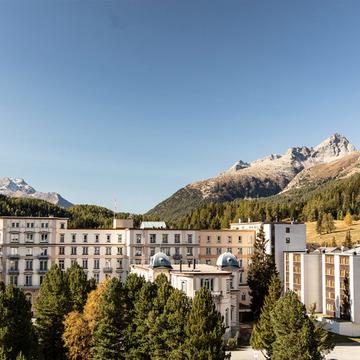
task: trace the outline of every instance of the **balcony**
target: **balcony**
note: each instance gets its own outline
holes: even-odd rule
[[[112,273],[113,272],[113,268],[111,267],[104,267],[103,270],[104,273]]]
[[[37,255],[37,258],[40,259],[48,259],[49,257],[49,255],[47,254],[41,254]]]
[[[120,273],[124,271],[125,270],[121,267],[117,267],[115,271],[118,273]]]
[[[38,275],[39,274],[43,274],[47,272],[48,271],[47,267],[46,269],[40,269],[42,268],[38,269],[37,270]]]
[[[15,273],[15,275],[19,274],[19,269],[11,268],[9,269],[8,270],[8,274],[10,275],[14,275]]]
[[[20,255],[18,254],[9,254],[8,253],[7,258],[12,259],[19,259],[20,257]]]

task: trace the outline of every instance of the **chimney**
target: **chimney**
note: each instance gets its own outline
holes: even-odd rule
[[[196,261],[197,260],[193,259],[193,270],[195,270],[196,266]]]
[[[180,272],[182,272],[182,261],[181,259],[179,265],[180,263]]]

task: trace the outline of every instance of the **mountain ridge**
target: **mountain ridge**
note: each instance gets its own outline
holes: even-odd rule
[[[216,176],[189,184],[182,188],[147,212],[147,215],[158,216],[166,220],[178,219],[183,216],[190,210],[209,202],[222,202],[240,199],[263,197],[275,195],[283,191],[299,173],[305,170],[340,159],[356,151],[355,146],[351,144],[345,136],[336,133],[313,147],[291,147],[282,155],[274,154],[249,162],[238,160],[228,169]]]
[[[10,177],[4,177],[0,179],[0,194],[5,195],[10,197],[21,198],[31,198],[43,200],[47,201],[53,204],[63,208],[67,208],[73,206],[73,204],[64,198],[57,192],[40,192],[36,190],[30,185],[22,178]]]

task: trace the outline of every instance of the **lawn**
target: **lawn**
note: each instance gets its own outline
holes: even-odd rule
[[[328,234],[324,234],[320,235],[316,233],[316,222],[310,222],[306,223],[307,227],[307,233],[306,235],[307,239],[307,243],[318,243],[322,246],[327,243],[327,246],[331,246],[332,240],[334,237],[338,246],[340,246],[344,240],[347,232],[350,228],[353,243],[355,244],[359,241],[360,243],[360,221],[354,221],[352,225],[349,227],[342,221],[335,221],[336,228],[333,233]]]

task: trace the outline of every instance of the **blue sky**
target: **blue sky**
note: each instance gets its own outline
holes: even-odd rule
[[[113,199],[117,199],[119,210],[144,212],[187,183],[218,174],[240,158],[247,161],[272,153],[282,153],[290,146],[315,145],[335,132],[341,132],[360,148],[360,44],[359,1],[322,1],[192,0],[70,1],[0,0],[0,170],[0,175],[22,177],[40,191],[57,191],[73,203],[91,203],[112,207]]]

